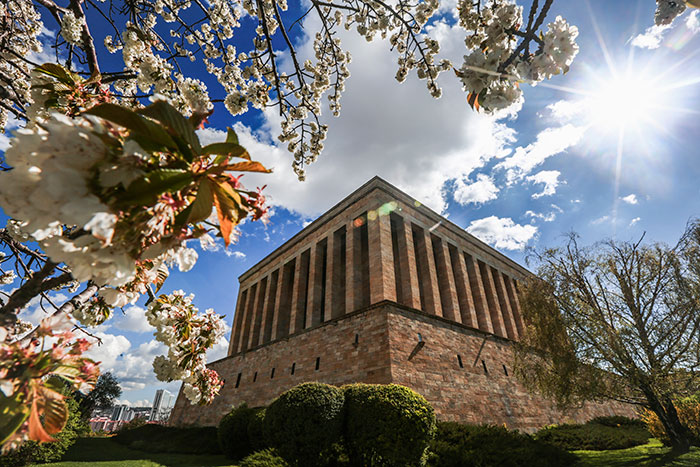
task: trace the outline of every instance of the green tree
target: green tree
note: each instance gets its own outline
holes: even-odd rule
[[[579,246],[576,234],[570,234],[564,246],[533,252],[539,278],[529,279],[519,291],[526,331],[516,352],[516,373],[526,385],[554,398],[562,409],[574,406],[586,400],[620,400],[646,407],[658,415],[676,451],[688,451],[691,438],[688,431],[680,421],[672,400],[698,391],[697,370],[700,360],[700,220],[690,221],[679,242],[673,247],[661,243],[643,244],[643,238],[636,242],[607,240],[588,247]],[[544,358],[534,357],[533,348]]]
[[[94,409],[99,408],[104,408],[112,406],[115,399],[122,395],[122,390],[116,377],[111,372],[107,372],[100,375],[93,390],[86,395],[76,391],[73,397],[78,401],[80,413],[83,420],[89,419]]]

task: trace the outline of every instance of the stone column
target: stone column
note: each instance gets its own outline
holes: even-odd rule
[[[346,252],[345,256],[346,260],[345,283],[345,314],[350,313],[356,310],[356,294],[361,293],[357,288],[358,277],[357,276],[359,265],[356,264],[356,246],[355,237],[358,232],[355,231],[354,218],[346,224]]]
[[[462,323],[466,325],[478,329],[479,327],[474,300],[472,293],[464,255],[458,249],[455,255],[453,264],[455,271],[455,281],[458,292],[458,296],[462,296],[462,303],[460,304]]]
[[[368,214],[369,271],[370,295],[370,305],[385,300],[396,301],[396,289],[390,219],[389,215],[378,215],[372,220]]]
[[[489,304],[487,301],[479,265],[472,255],[465,255],[465,260],[467,268],[471,290],[476,310],[478,329],[487,332],[494,333],[490,315]]]
[[[515,319],[516,325],[518,330],[519,336],[522,336],[524,331],[524,325],[518,294],[516,288],[515,279],[513,279],[509,276],[505,276],[506,287]]]
[[[275,303],[273,311],[273,316],[271,338],[272,341],[276,340],[279,336],[278,335],[278,325],[280,317],[281,309],[282,294],[284,275],[284,262],[280,262],[279,269],[277,285],[276,290],[276,296]]]
[[[404,297],[403,298],[404,304],[415,309],[421,309],[420,291],[417,268],[411,223],[406,219],[402,219],[402,229],[398,233],[398,242],[400,259],[400,263],[405,273],[406,280],[403,286]]]
[[[493,270],[500,301],[507,333],[508,333],[508,337],[514,340],[519,340],[519,334],[513,311],[511,307],[504,279],[503,273],[497,270]]]
[[[231,355],[237,352],[238,345],[240,341],[243,312],[245,305],[245,299],[246,295],[244,292],[242,284],[239,284],[239,290],[235,314],[234,315],[234,322],[233,322],[231,335],[229,343],[228,355]]]
[[[247,346],[247,348],[251,348],[257,345],[260,334],[260,329],[262,322],[262,318],[263,308],[268,285],[265,277],[258,282],[258,289],[256,295],[255,307],[251,319],[251,330]]]
[[[290,310],[289,335],[293,334],[297,331],[301,330],[297,323],[303,310],[299,309],[301,295],[306,292],[302,286],[304,280],[301,276],[302,268],[302,253],[296,256],[295,264],[294,277]]]
[[[443,316],[439,288],[432,244],[431,233],[427,228],[423,230],[424,257],[426,260],[426,272],[427,277],[424,278],[424,289],[426,293],[425,302],[427,308],[425,312],[439,316]]]
[[[335,243],[335,238],[334,229],[330,229],[327,238],[327,252],[326,256],[327,260],[326,267],[326,276],[325,309],[325,317],[326,321],[335,317],[335,313],[333,311],[334,300],[333,299],[334,292],[333,287],[335,254],[334,255]]]
[[[443,265],[439,265],[447,282],[447,291],[443,295],[448,300],[442,300],[442,312],[444,317],[451,319],[461,324],[462,322],[459,303],[452,264],[448,244],[446,240],[442,239],[440,240],[441,254],[437,256],[442,258]]]
[[[316,260],[317,246],[314,242],[310,249],[308,272],[306,304],[306,313],[304,325],[304,329],[311,327],[314,323],[312,318],[316,312],[315,309],[320,307],[317,301],[318,295],[317,297],[318,282],[316,276]]]
[[[503,318],[503,313],[500,306],[491,267],[487,264],[483,263],[482,274],[484,278],[486,295],[489,306],[494,333],[499,336],[507,338],[508,337]]]
[[[270,315],[269,304],[271,299],[270,295],[272,290],[274,289],[272,281],[273,279],[273,273],[271,272],[267,277],[265,281],[266,283],[266,288],[262,308],[260,331],[258,336],[257,345],[261,345],[266,342],[265,339],[265,332]]]
[[[239,351],[247,350],[252,324],[252,317],[257,307],[259,282],[257,282],[251,286],[248,293],[250,296],[247,301],[246,311],[244,316],[242,337],[240,346],[239,347]]]

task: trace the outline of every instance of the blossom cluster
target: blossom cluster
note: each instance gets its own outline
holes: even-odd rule
[[[206,310],[202,315],[192,303],[193,295],[186,296],[183,291],[179,290],[169,295],[162,295],[150,304],[146,313],[147,321],[156,328],[155,338],[168,347],[168,355],[154,358],[153,367],[157,378],[162,381],[182,380],[184,384],[183,391],[192,404],[209,404],[219,392],[223,384],[216,372],[206,367],[205,353],[225,334],[225,327],[223,318],[211,309]]]
[[[16,57],[27,57],[44,50],[38,37],[44,27],[40,15],[35,9],[31,2],[23,0],[6,0],[0,3],[0,28],[2,41],[5,49],[12,50],[13,55],[4,50],[0,51],[0,81],[6,94],[2,99],[10,106],[21,104],[30,100],[30,78],[31,64]],[[4,106],[0,106],[0,133],[4,132],[8,119],[8,109]]]
[[[489,113],[507,108],[522,100],[522,92],[518,83],[525,82],[534,85],[543,80],[567,71],[578,52],[578,47],[575,41],[578,34],[577,28],[568,24],[563,18],[558,16],[548,27],[542,38],[533,38],[539,45],[538,50],[532,54],[526,50],[520,55],[516,51],[519,46],[515,33],[523,22],[523,9],[512,2],[494,2],[486,6],[479,7],[470,0],[462,0],[459,4],[459,15],[460,25],[469,31],[474,31],[465,40],[466,47],[472,51],[464,56],[464,60],[458,72],[465,91],[472,93],[477,97],[479,106]]]
[[[93,388],[99,375],[97,363],[81,355],[91,346],[86,339],[76,338],[70,330],[73,326],[70,320],[65,314],[61,313],[44,319],[33,332],[17,340],[17,334],[13,334],[10,339],[0,340],[0,390],[8,408],[16,404],[27,404],[27,410],[23,412],[20,427],[2,447],[4,451],[12,449],[29,438],[40,441],[53,441],[52,435],[61,430],[67,419],[68,414],[62,392],[67,382],[73,389],[86,392]],[[26,325],[21,322],[18,327],[26,331]],[[3,420],[7,420],[8,413],[3,413]],[[55,377],[62,378],[57,383]],[[44,402],[50,400],[49,404]]]

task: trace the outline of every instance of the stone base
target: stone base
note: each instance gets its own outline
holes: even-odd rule
[[[382,302],[281,339],[211,363],[209,367],[216,370],[225,381],[222,391],[210,406],[191,406],[181,390],[169,421],[172,426],[199,425],[215,425],[232,407],[245,403],[252,407],[268,405],[282,392],[304,381],[315,381],[338,385],[358,382],[406,385],[423,395],[435,409],[438,419],[476,424],[495,424],[530,432],[546,425],[568,422],[581,423],[602,415],[637,416],[634,406],[615,402],[589,403],[579,409],[566,413],[559,412],[551,401],[527,391],[512,375],[513,345],[511,341],[391,302]]]

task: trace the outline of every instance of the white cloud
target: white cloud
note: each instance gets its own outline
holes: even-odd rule
[[[247,174],[242,181],[249,187],[268,185],[265,191],[271,204],[283,207],[307,217],[316,217],[373,176],[379,175],[440,213],[447,207],[443,185],[450,180],[467,176],[489,158],[504,155],[504,146],[513,136],[513,131],[489,117],[472,111],[466,103],[465,95],[454,76],[446,73],[441,81],[443,96],[439,101],[430,97],[423,81],[419,81],[413,73],[402,85],[395,81],[396,56],[382,40],[368,43],[354,32],[343,31],[340,38],[353,55],[353,61],[350,65],[351,76],[341,101],[343,106],[340,118],[322,117],[330,126],[324,152],[315,163],[307,167],[307,182],[299,183],[291,169],[292,157],[286,150],[270,143],[278,133],[278,116],[274,109],[266,113],[267,125],[260,131],[255,133],[240,125],[236,126],[241,142],[253,157],[275,170],[271,175]],[[439,24],[431,30],[433,34],[441,37],[441,52],[449,57],[464,55],[463,33],[456,27]],[[298,50],[302,59],[313,54],[311,41],[305,40]],[[315,30],[315,26],[307,22],[306,31]]]
[[[121,330],[140,333],[152,331],[153,327],[148,322],[145,315],[145,309],[138,306],[130,306],[124,310],[123,314],[119,312],[115,312],[115,318],[113,322],[114,327]]]
[[[548,128],[542,131],[538,134],[535,142],[525,147],[518,147],[513,154],[495,167],[507,170],[507,180],[511,183],[525,176],[535,168],[540,165],[548,158],[560,153],[577,144],[581,139],[585,131],[586,127],[579,127],[569,124],[560,127]]]
[[[586,106],[580,101],[560,100],[550,104],[546,107],[553,119],[564,122],[570,120],[581,112]]]
[[[650,49],[654,49],[659,48],[667,31],[672,27],[669,25],[660,25],[662,26],[653,25],[645,30],[645,32],[636,36],[631,39],[631,45],[635,47]]]
[[[629,225],[631,227],[638,223],[641,219],[641,217],[637,217],[633,219],[632,219]]]
[[[234,251],[226,250],[225,252],[227,256],[232,257],[239,259],[243,259],[246,258],[246,254],[240,251]]]
[[[218,360],[227,356],[229,342],[227,338],[223,338],[209,350],[206,353],[206,362],[209,363]],[[229,331],[227,335],[231,332]]]
[[[638,200],[635,194],[631,194],[624,197],[619,198],[624,202],[628,204],[634,205],[638,204]]]
[[[470,203],[481,204],[497,198],[499,190],[494,183],[492,178],[484,174],[478,174],[475,182],[469,184],[466,179],[462,178],[457,179],[455,183],[455,190],[453,194],[454,200],[461,205],[466,205]]]
[[[541,171],[532,176],[528,176],[526,180],[535,184],[545,184],[541,192],[533,194],[531,198],[536,199],[545,196],[550,196],[555,194],[557,186],[561,183],[558,178],[561,174],[559,171],[553,170]]]
[[[693,10],[687,19],[685,25],[692,33],[697,34],[700,30],[700,18],[698,17],[700,12],[697,10]]]
[[[530,217],[534,220],[535,219],[539,219],[545,222],[551,222],[555,220],[556,218],[556,213],[554,212],[550,212],[546,214],[542,213],[536,213],[531,210],[527,210],[524,215]]]
[[[591,222],[592,225],[598,225],[606,222],[610,220],[611,219],[609,215],[605,215],[601,217],[593,220]]]
[[[133,401],[117,399],[115,402],[115,405],[125,405],[131,407],[152,407],[152,402],[149,400],[143,399],[145,400],[139,400]]]
[[[101,339],[102,343],[98,345],[98,343],[91,339],[90,340],[94,342],[91,348],[86,351],[84,355],[96,361],[101,362],[100,366],[103,371],[111,371],[116,367],[117,361],[120,357],[124,356],[126,352],[130,349],[131,344],[125,336],[121,335],[108,334],[104,332],[95,332],[94,334]]]
[[[4,134],[0,134],[0,151],[4,151],[8,149],[9,147],[9,138],[8,136]]]
[[[535,236],[538,230],[536,226],[515,224],[511,218],[499,218],[495,216],[492,216],[477,220],[472,221],[466,229],[471,234],[492,245],[497,249],[516,250],[523,250],[528,242]]]

